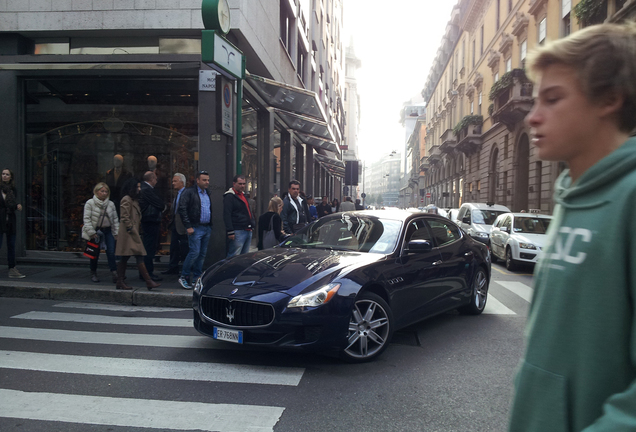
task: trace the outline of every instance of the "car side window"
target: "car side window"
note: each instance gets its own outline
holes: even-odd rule
[[[466,212],[466,208],[465,207],[460,209],[457,216],[457,220],[459,220],[461,222]]]
[[[428,241],[432,243],[433,241],[431,234],[428,229],[423,219],[417,219],[410,222],[406,232],[405,244],[412,240],[423,240]]]
[[[511,232],[512,220],[513,219],[509,216],[507,217],[506,217],[505,221],[503,225],[503,226],[508,228],[508,232]]]
[[[461,235],[458,228],[453,224],[442,221],[434,220],[429,220],[428,223],[430,227],[437,246],[440,247],[449,244],[458,240],[461,238]]]

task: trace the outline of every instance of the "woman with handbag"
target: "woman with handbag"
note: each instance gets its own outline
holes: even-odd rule
[[[122,198],[120,204],[120,220],[122,228],[120,232],[115,251],[116,255],[122,257],[117,265],[117,272],[116,289],[130,290],[133,288],[125,284],[125,274],[128,261],[131,256],[135,257],[140,275],[145,280],[148,291],[161,285],[152,280],[146,268],[144,261],[146,254],[139,232],[141,221],[141,211],[138,200],[139,194],[141,188],[138,180],[131,178],[126,181],[122,187],[121,192]]]
[[[278,197],[272,197],[269,203],[268,211],[259,217],[258,226],[259,240],[257,246],[259,250],[267,249],[279,244],[284,238],[285,234],[282,229],[282,221],[280,214],[283,208],[283,200]]]
[[[117,268],[115,256],[115,243],[118,237],[119,221],[114,203],[109,199],[110,195],[110,190],[106,183],[100,182],[93,188],[94,196],[86,202],[84,208],[82,238],[100,245],[100,249],[105,248],[109,266],[112,275],[113,283],[116,283],[117,277]],[[90,261],[91,280],[96,283],[101,282],[97,276],[97,268],[99,257],[99,252],[96,257]]]
[[[1,177],[0,210],[0,249],[2,246],[3,238],[5,235],[7,240],[8,276],[11,278],[23,278],[26,276],[19,272],[15,266],[16,221],[16,216],[15,212],[23,210],[21,204],[17,203],[15,183],[13,172],[6,168],[2,170]]]

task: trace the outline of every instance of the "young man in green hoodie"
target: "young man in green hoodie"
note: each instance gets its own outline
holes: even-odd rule
[[[566,162],[568,167],[557,180],[554,197],[556,204],[543,257],[535,272],[534,295],[528,318],[526,353],[517,373],[509,430],[513,432],[607,432],[636,431],[636,221],[636,138],[628,138],[636,126],[636,23],[622,25],[608,24],[589,27],[541,48],[528,58],[528,69],[535,82],[535,105],[526,118],[539,157],[544,160]]]

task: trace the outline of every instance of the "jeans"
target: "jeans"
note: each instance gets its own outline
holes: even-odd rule
[[[248,253],[251,244],[252,236],[252,231],[242,230],[235,230],[235,239],[230,243],[227,258],[230,258],[237,255]]]
[[[0,250],[2,247],[3,239],[6,234],[7,240],[7,250],[8,266],[10,269],[15,267],[15,252],[16,234],[0,233]]]
[[[158,244],[160,232],[160,222],[142,222],[142,231],[143,229],[142,241],[147,254],[144,258],[145,265],[147,270],[150,275],[154,275],[154,259]]]
[[[112,272],[117,270],[115,255],[115,241],[114,237],[112,233],[111,227],[100,228],[104,235],[104,239],[107,247],[106,251],[109,267]],[[99,257],[99,253],[96,259],[90,259],[90,271],[95,272],[97,268]]]
[[[182,277],[187,279],[191,272],[192,274],[191,282],[195,282],[197,278],[201,276],[203,263],[206,255],[211,232],[211,226],[209,225],[193,227],[195,232],[188,236],[189,252],[185,259],[182,270]]]

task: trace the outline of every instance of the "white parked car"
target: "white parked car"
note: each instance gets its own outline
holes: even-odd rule
[[[551,220],[551,216],[527,213],[506,213],[499,216],[494,223],[491,233],[491,247],[492,261],[494,262],[498,259],[504,260],[507,270],[514,270],[519,263],[536,263],[541,254],[546,238],[546,232]]]
[[[490,233],[494,222],[499,215],[505,213],[509,213],[510,209],[505,206],[492,203],[464,203],[460,208],[457,217],[457,222],[464,230],[468,235],[477,240],[490,246]]]
[[[457,224],[457,218],[459,211],[459,209],[457,208],[450,208],[448,212],[448,217],[452,222],[456,222]]]

